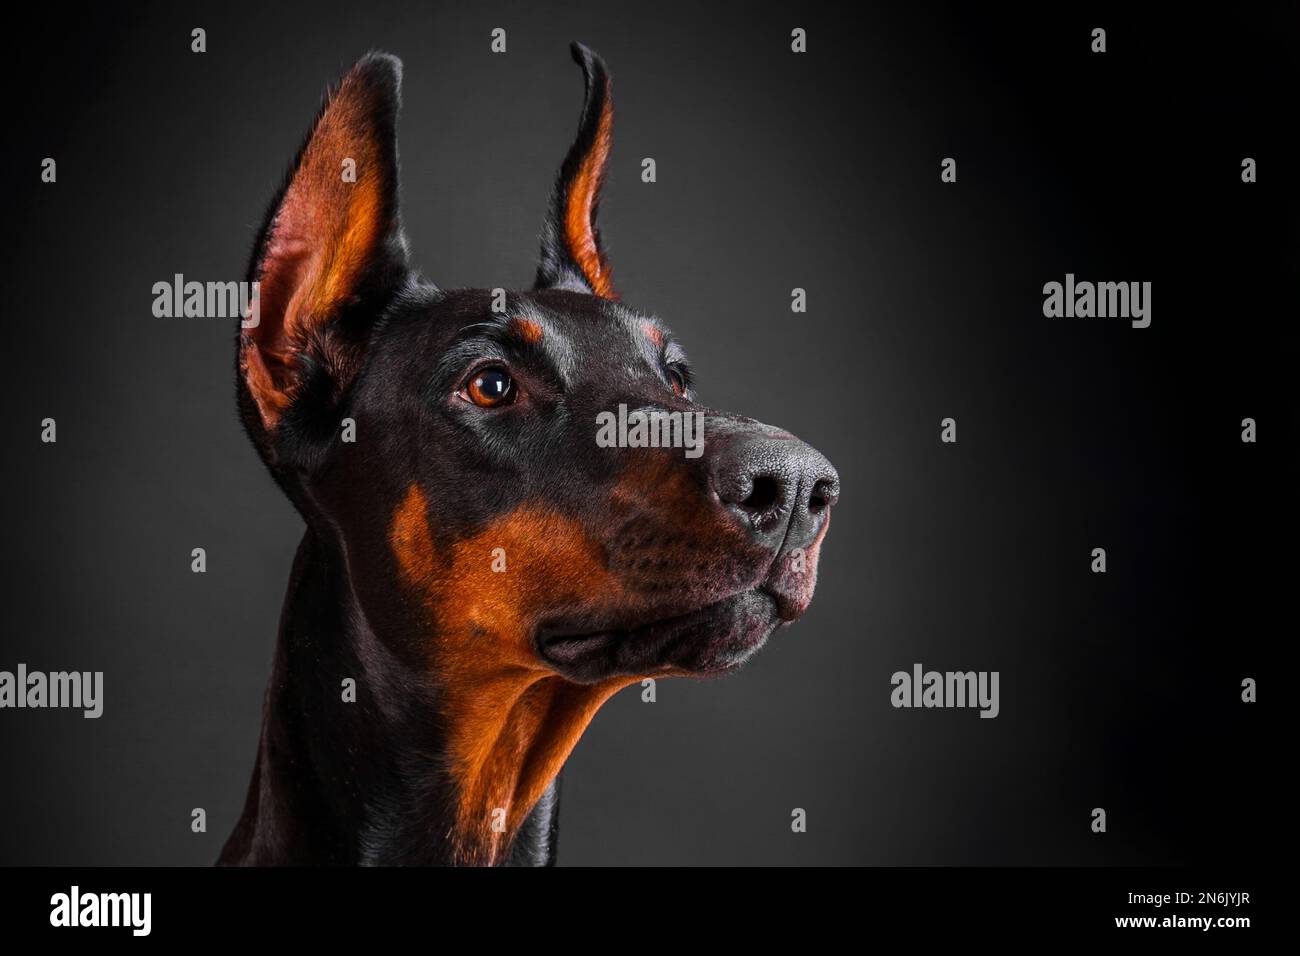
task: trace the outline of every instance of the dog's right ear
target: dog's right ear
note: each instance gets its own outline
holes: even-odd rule
[[[250,269],[250,279],[258,283],[257,312],[245,321],[239,344],[240,402],[249,431],[271,466],[278,465],[276,448],[293,419],[301,432],[311,416],[328,418],[329,406],[336,406],[360,366],[371,324],[407,270],[407,252],[398,217],[395,125],[400,96],[401,62],[390,55],[373,53],[361,59],[329,95],[258,237]]]

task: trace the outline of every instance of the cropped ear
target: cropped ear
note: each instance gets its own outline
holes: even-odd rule
[[[371,324],[407,269],[407,253],[398,215],[395,125],[400,100],[401,62],[393,56],[371,53],[360,60],[329,94],[259,235],[249,272],[256,291],[256,312],[244,321],[239,345],[240,395],[246,423],[263,453],[268,455],[279,427],[301,397],[336,401],[358,371]]]
[[[583,44],[573,43],[571,47],[573,58],[583,69],[585,84],[585,100],[577,137],[565,159],[556,182],[542,236],[542,251],[535,286],[539,288],[567,288],[615,299],[609,263],[605,256],[596,222],[600,196],[611,144],[612,124],[611,84],[604,62]]]

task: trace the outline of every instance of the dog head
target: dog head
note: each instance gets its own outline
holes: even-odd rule
[[[587,91],[579,131],[560,171],[543,230],[541,261],[532,291],[454,290],[437,286],[411,271],[399,217],[395,131],[401,63],[378,53],[360,60],[329,96],[258,238],[249,277],[260,284],[257,319],[240,336],[238,390],[245,425],[269,468],[314,529],[338,542],[363,615],[399,650],[450,681],[495,673],[547,674],[586,685],[650,675],[715,673],[740,665],[778,626],[800,617],[813,595],[820,547],[838,491],[838,476],[823,455],[777,428],[701,406],[685,351],[663,322],[618,300],[596,217],[611,144],[610,80],[600,58],[575,44]]]
[[[400,62],[376,53],[361,60],[329,95],[256,241],[249,277],[256,284],[256,311],[244,321],[238,347],[238,396],[244,425],[268,467],[325,548],[327,569],[357,647],[350,652],[385,720],[426,734],[430,717],[438,729],[422,752],[437,753],[456,793],[450,860],[498,861],[596,710],[615,690],[641,677],[726,672],[751,656],[777,627],[799,618],[810,602],[839,477],[821,454],[777,428],[701,406],[686,353],[663,321],[618,301],[596,219],[611,141],[610,81],[602,61],[575,44],[587,91],[579,131],[559,173],[543,230],[541,261],[532,291],[442,289],[411,270],[399,217],[395,130]],[[487,824],[504,807],[505,826]]]

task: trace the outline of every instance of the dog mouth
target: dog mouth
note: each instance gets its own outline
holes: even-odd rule
[[[565,627],[540,627],[535,640],[540,656],[559,673],[575,682],[588,683],[608,677],[647,675],[666,672],[696,675],[717,674],[736,668],[760,649],[782,620],[776,597],[760,587],[734,593],[693,611],[629,627],[576,632]]]

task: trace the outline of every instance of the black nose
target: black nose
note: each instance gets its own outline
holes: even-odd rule
[[[830,462],[814,448],[786,433],[771,429],[730,435],[711,461],[713,486],[720,502],[738,517],[760,543],[787,551],[808,546],[817,536],[829,510],[839,497],[839,476]]]

